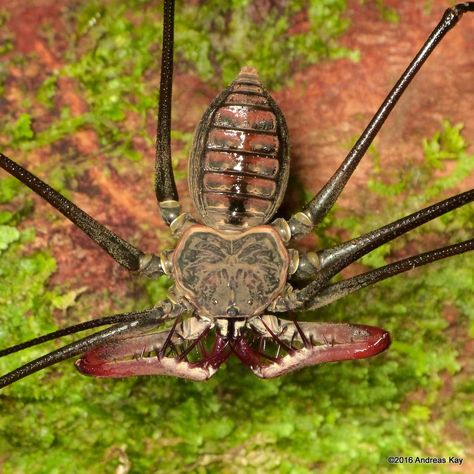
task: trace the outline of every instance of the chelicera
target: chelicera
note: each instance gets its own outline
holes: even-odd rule
[[[146,311],[104,317],[56,331],[1,351],[2,356],[66,335],[101,326],[109,327],[65,346],[0,377],[1,387],[60,361],[79,356],[76,366],[82,373],[102,377],[124,377],[138,375],[170,375],[195,380],[205,380],[212,376],[233,353],[259,377],[272,378],[306,366],[325,362],[357,359],[373,356],[387,349],[390,343],[389,333],[382,329],[365,325],[298,321],[288,315],[300,310],[316,309],[369,285],[419,266],[474,249],[474,239],[413,256],[336,283],[331,283],[332,277],[356,260],[379,246],[439,216],[474,201],[474,189],[459,194],[335,247],[306,253],[293,247],[296,240],[312,231],[330,210],[394,106],[424,62],[450,29],[456,25],[464,13],[474,11],[474,2],[465,2],[448,9],[421,49],[402,75],[339,168],[313,199],[287,221],[281,218],[271,221],[285,194],[289,170],[289,152],[287,127],[281,111],[261,83],[255,68],[244,67],[233,83],[212,102],[198,126],[189,163],[189,185],[199,219],[181,211],[171,165],[170,128],[173,64],[174,0],[165,0],[163,41],[156,156],[156,194],[162,217],[177,240],[175,248],[157,255],[144,253],[112,232],[15,162],[0,153],[0,166],[39,194],[128,270],[153,278],[166,274],[176,282],[167,300]]]

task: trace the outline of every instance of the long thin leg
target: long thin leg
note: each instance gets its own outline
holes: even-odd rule
[[[321,288],[325,286],[330,279],[344,268],[381,245],[392,240],[425,223],[464,205],[474,201],[474,188],[425,208],[412,214],[380,228],[332,248],[317,253],[319,263],[317,267],[312,267],[312,273],[307,269],[311,266],[306,265],[305,270],[307,279],[315,278],[304,290],[304,299],[310,299],[316,295]]]
[[[149,315],[154,315],[157,309],[153,308],[142,312],[123,313],[95,319],[67,327],[24,342],[7,348],[0,351],[0,358],[49,341],[80,332],[98,327],[103,326],[134,321],[138,319],[146,318]]]
[[[30,362],[8,373],[0,378],[0,388],[7,386],[14,382],[38,371],[57,363],[81,354],[107,342],[119,336],[144,327],[160,323],[163,319],[165,312],[162,308],[155,308],[154,310],[136,314],[135,320],[124,323],[118,324],[74,342]]]
[[[154,275],[158,275],[163,274],[160,263],[159,257],[146,255],[135,247],[95,220],[88,214],[52,188],[40,179],[12,160],[0,153],[0,167],[18,179],[23,183],[48,202],[83,231],[95,242],[107,252],[111,257],[128,270],[133,271],[139,271],[149,275],[151,267],[154,271]]]
[[[180,206],[178,202],[178,196],[172,168],[171,147],[170,141],[173,64],[174,22],[174,0],[164,0],[163,17],[163,32],[162,55],[160,89],[158,109],[158,118],[156,144],[155,179],[155,190],[161,213],[164,220],[168,225],[180,214]]]
[[[303,307],[308,310],[315,309],[329,304],[349,294],[380,281],[391,277],[400,273],[406,272],[416,267],[422,266],[442,259],[474,250],[474,238],[463,242],[424,253],[395,262],[382,267],[356,276],[331,285],[321,290],[319,294],[311,301],[306,301]]]
[[[418,53],[388,95],[366,128],[341,165],[330,179],[313,199],[304,207],[302,212],[296,214],[290,218],[289,222],[293,237],[297,238],[311,231],[312,227],[321,221],[332,207],[370,145],[401,96],[411,81],[428,57],[450,29],[456,25],[464,13],[474,11],[474,2],[464,2],[446,10],[441,20]]]

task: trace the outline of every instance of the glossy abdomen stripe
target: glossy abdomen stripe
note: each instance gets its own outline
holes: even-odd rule
[[[271,218],[279,205],[285,189],[288,176],[288,153],[286,124],[280,110],[262,86],[255,71],[245,67],[232,85],[215,100],[204,116],[197,130],[193,151],[190,162],[190,186],[196,205],[202,216],[205,223],[212,227],[221,228],[246,228],[265,223]]]

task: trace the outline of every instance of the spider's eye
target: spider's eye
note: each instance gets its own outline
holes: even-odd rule
[[[211,300],[214,305],[217,305],[218,304],[218,300],[215,298],[214,298]]]
[[[247,303],[249,306],[253,305],[253,299],[249,299],[247,302]]]

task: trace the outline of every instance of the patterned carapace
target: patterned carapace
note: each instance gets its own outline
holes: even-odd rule
[[[216,231],[204,226],[192,226],[183,236],[174,252],[173,265],[174,270],[173,275],[175,279],[178,293],[183,294],[193,304],[200,315],[213,319],[242,317],[249,318],[261,314],[284,290],[288,273],[289,257],[285,246],[277,232],[270,226],[255,227],[246,232],[233,235],[223,235]]]

